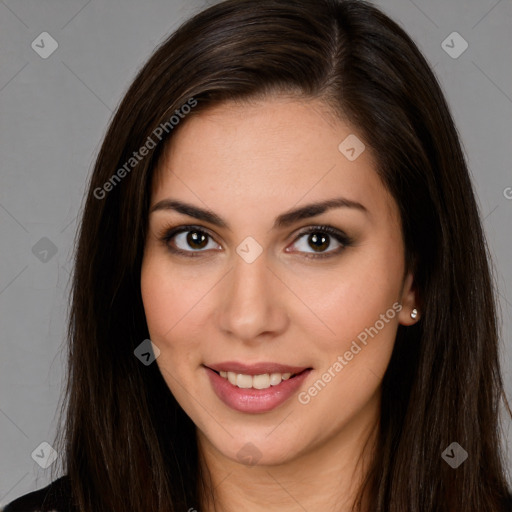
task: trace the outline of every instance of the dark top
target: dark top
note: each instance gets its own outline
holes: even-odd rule
[[[76,509],[72,506],[70,492],[68,477],[63,476],[44,488],[22,496],[7,505],[1,512],[40,512],[44,503],[44,510],[48,512],[76,512]],[[512,512],[512,495],[510,495],[508,502],[502,512]]]
[[[3,508],[1,512],[39,512],[43,510],[49,512],[75,512],[71,502],[71,496],[68,477],[65,475],[54,481],[46,487],[24,495],[14,500]]]

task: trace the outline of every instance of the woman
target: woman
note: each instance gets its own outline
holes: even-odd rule
[[[91,180],[77,247],[69,332],[70,342],[67,420],[55,443],[65,454],[65,475],[46,488],[15,501],[4,510],[123,510],[325,510],[373,512],[512,511],[499,442],[499,405],[504,396],[499,364],[496,313],[484,238],[474,195],[454,124],[436,79],[412,40],[377,8],[357,0],[227,0],[195,16],[159,47],[138,75],[121,104],[105,138]]]

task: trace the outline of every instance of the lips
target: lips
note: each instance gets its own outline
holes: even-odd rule
[[[312,369],[305,369],[299,373],[277,384],[264,389],[246,388],[242,388],[234,385],[225,378],[220,375],[214,369],[204,366],[204,370],[208,378],[214,392],[223,403],[232,409],[239,412],[252,414],[269,412],[288,401],[303,387],[306,380],[312,371]],[[257,365],[238,365],[226,366],[233,368],[243,368],[243,371],[260,372],[270,368],[276,368],[288,370],[300,370],[302,367],[275,365],[265,363],[265,366]],[[233,372],[228,372],[228,375],[233,375]],[[215,366],[221,368],[220,364]]]
[[[309,368],[305,366],[295,366],[285,365],[273,362],[264,362],[249,364],[233,361],[227,361],[213,364],[203,365],[218,373],[222,371],[254,376],[264,374],[279,373],[283,374],[285,373],[298,374]]]

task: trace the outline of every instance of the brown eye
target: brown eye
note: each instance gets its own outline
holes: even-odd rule
[[[207,244],[208,235],[202,232],[198,231],[189,231],[186,237],[186,241],[189,246],[194,249],[200,249],[204,248]]]
[[[309,228],[298,235],[292,247],[296,251],[304,253],[305,257],[314,258],[335,256],[343,251],[346,247],[351,246],[353,242],[351,238],[341,231],[330,226],[315,226]]]
[[[316,251],[322,251],[328,248],[330,244],[329,236],[324,234],[311,233],[308,238],[308,242],[312,248]]]
[[[198,256],[202,253],[210,249],[218,249],[219,245],[215,243],[214,238],[204,230],[191,226],[183,226],[168,230],[161,236],[161,240],[168,249],[172,252],[188,256]]]

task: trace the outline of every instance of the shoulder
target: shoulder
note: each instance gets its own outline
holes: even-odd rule
[[[41,489],[31,492],[20,497],[5,506],[0,512],[72,512],[69,482],[67,475],[64,475],[47,486]]]

